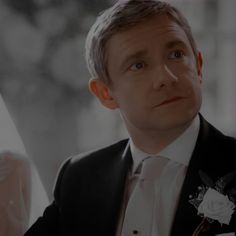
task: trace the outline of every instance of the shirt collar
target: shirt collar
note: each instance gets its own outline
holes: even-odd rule
[[[162,156],[167,158],[173,161],[177,162],[186,166],[188,166],[190,159],[196,143],[197,137],[199,132],[200,124],[199,116],[197,115],[194,119],[189,127],[176,139],[166,147],[160,152],[153,156]],[[133,174],[143,159],[144,159],[148,156],[150,156],[150,154],[144,152],[135,146],[131,138],[130,137],[129,144],[130,142],[130,147],[133,160]]]

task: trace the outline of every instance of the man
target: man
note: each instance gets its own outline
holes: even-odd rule
[[[197,49],[188,23],[179,11],[165,2],[150,0],[131,0],[117,3],[100,15],[88,34],[86,45],[87,64],[92,76],[89,85],[90,90],[106,108],[119,110],[130,136],[129,140],[123,140],[106,148],[69,158],[61,168],[54,191],[55,199],[26,235],[121,235],[125,236],[132,235],[172,236],[209,235],[236,235],[235,189],[236,184],[234,160],[236,153],[236,140],[224,135],[208,123],[199,113],[201,104],[202,56]],[[139,176],[143,171],[145,161],[149,158],[163,160],[163,168],[157,165],[155,175],[160,175],[147,191],[154,194],[154,198],[141,190],[136,192],[144,182]],[[153,205],[147,199],[152,199]]]

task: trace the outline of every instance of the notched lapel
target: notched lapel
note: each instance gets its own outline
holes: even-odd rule
[[[198,191],[198,187],[204,184],[200,177],[199,172],[201,170],[208,175],[215,181],[220,177],[231,171],[233,167],[228,164],[224,164],[224,156],[223,154],[227,155],[224,149],[219,149],[224,141],[224,136],[218,131],[205,121],[201,115],[200,117],[200,129],[196,145],[189,164],[184,182],[182,188],[171,231],[171,236],[191,236],[195,230],[201,222],[203,218],[199,216],[197,210],[189,201]],[[198,234],[201,235],[212,236],[218,233],[223,232],[229,232],[231,228],[226,225],[221,226],[218,222],[214,221],[213,223],[209,224],[205,233]],[[235,214],[234,214],[231,221],[235,221]]]
[[[201,186],[201,181],[199,177],[198,172],[193,166],[194,165],[190,163],[187,171],[185,180],[183,184],[179,199],[179,200],[174,219],[171,232],[171,236],[180,236],[178,235],[185,236],[191,236],[195,229],[200,223],[202,219],[201,217],[197,215],[197,212],[193,205],[190,204],[189,201],[193,195],[192,194],[196,192],[197,188],[197,186]],[[194,159],[197,156],[193,156]]]
[[[179,200],[174,219],[171,232],[171,236],[176,236],[183,235],[189,236],[193,233],[195,229],[200,223],[202,219],[197,214],[196,210],[193,205],[190,204],[189,201],[193,193],[195,193],[197,189],[196,188],[201,185],[201,180],[198,173],[200,168],[203,164],[204,152],[205,141],[207,140],[208,134],[208,128],[200,118],[200,128],[198,137],[195,148],[192,155],[187,171],[180,195]]]
[[[59,202],[61,214],[61,219],[63,231],[62,235],[96,235],[111,236],[115,234],[116,227],[123,198],[123,193],[127,174],[132,162],[130,151],[127,148],[127,139],[120,142],[109,147],[74,158],[64,174],[61,193]]]
[[[94,222],[104,222],[104,231],[98,232],[94,232],[98,235],[105,235],[109,236],[114,235],[116,230],[123,201],[123,196],[125,188],[126,179],[127,177],[128,171],[132,163],[131,152],[130,154],[129,144],[127,144],[125,148],[119,154],[115,156],[110,156],[107,158],[107,162],[106,168],[104,168],[100,179],[96,183],[102,196],[98,201],[99,205],[94,215]],[[109,222],[110,226],[106,223]],[[110,230],[107,229],[110,228]]]

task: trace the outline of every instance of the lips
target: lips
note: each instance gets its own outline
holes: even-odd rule
[[[171,103],[178,101],[184,98],[182,97],[173,97],[168,99],[167,99],[162,102],[161,103],[157,105],[157,107]]]

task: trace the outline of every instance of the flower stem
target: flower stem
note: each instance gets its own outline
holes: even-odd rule
[[[206,218],[204,217],[198,226],[195,230],[193,234],[191,235],[194,236],[198,236],[202,231],[208,227],[208,223],[207,225],[208,222]]]

